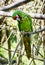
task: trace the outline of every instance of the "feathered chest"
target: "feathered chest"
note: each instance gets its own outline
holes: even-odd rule
[[[27,31],[25,32],[31,31],[31,24],[30,20],[26,17],[23,17],[19,24],[19,30],[22,31]]]

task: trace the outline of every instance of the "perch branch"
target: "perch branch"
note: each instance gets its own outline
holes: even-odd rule
[[[44,28],[37,30],[36,30],[32,32],[27,32],[21,31],[21,34],[28,34],[26,33],[31,34],[35,34],[40,32],[45,31],[45,26]],[[5,29],[8,29],[6,28],[10,26],[8,26],[7,25]],[[11,34],[15,32],[13,30]],[[0,31],[2,30],[4,29],[0,29]],[[2,24],[2,26],[3,26],[3,25]],[[10,37],[9,36],[9,38],[10,38]]]
[[[45,28],[37,30],[36,30],[32,32],[29,32],[21,31],[22,34],[35,34],[40,32],[45,31]]]
[[[40,32],[45,31],[45,27],[42,29],[36,30],[32,32],[27,32],[21,31],[21,34],[28,34],[26,33],[31,34],[35,34]],[[6,26],[6,30],[7,28],[9,26]],[[0,29],[0,31],[2,30],[4,29]],[[13,33],[15,32],[13,31],[12,31]]]

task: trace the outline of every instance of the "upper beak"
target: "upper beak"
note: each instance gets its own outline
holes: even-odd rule
[[[15,20],[20,21],[20,18],[19,17]]]

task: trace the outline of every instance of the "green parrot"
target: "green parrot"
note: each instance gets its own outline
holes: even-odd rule
[[[32,32],[33,31],[32,24],[32,20],[30,16],[30,15],[27,14],[19,10],[17,10],[13,13],[12,17],[13,19],[18,21],[19,30],[22,31],[28,32]],[[23,40],[25,48],[26,54],[28,59],[30,59],[31,55],[31,35],[27,34],[24,34],[23,36]]]

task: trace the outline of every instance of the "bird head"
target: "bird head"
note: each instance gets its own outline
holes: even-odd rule
[[[22,11],[17,10],[13,13],[12,18],[15,20],[20,21],[21,19],[21,14],[20,16],[21,12]]]
[[[17,14],[16,17],[15,15],[13,19],[19,21],[20,21],[20,18]]]

